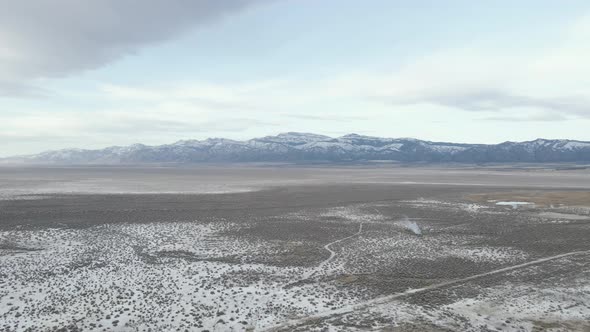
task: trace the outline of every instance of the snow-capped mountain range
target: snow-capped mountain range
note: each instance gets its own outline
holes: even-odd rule
[[[236,162],[310,162],[323,161],[338,162],[383,160],[405,162],[455,162],[474,163],[497,162],[559,162],[590,161],[590,142],[567,140],[540,139],[524,142],[506,142],[492,145],[478,144],[463,144],[425,141],[409,138],[384,138],[351,134],[335,138],[317,134],[289,132],[273,136],[269,136],[242,141],[219,138],[212,138],[204,140],[184,140],[171,144],[152,146],[138,144],[122,147],[115,146],[97,150],[69,149],[45,152],[33,155],[5,158],[3,162],[20,162],[50,164],[116,164],[149,163]]]

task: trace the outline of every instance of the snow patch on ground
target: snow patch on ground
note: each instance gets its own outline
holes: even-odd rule
[[[304,269],[239,262],[241,258],[259,254],[272,254],[276,247],[255,241],[236,241],[220,234],[236,225],[221,221],[208,224],[186,222],[138,224],[109,224],[80,229],[19,230],[0,232],[0,244],[10,243],[19,247],[35,249],[28,251],[0,250],[0,317],[0,330],[9,325],[14,330],[33,328],[49,329],[73,325],[86,329],[94,325],[113,330],[164,330],[177,329],[242,330],[249,326],[259,328],[293,316],[303,316],[333,307],[351,303],[355,298],[346,295],[329,284],[304,285],[286,288]]]
[[[499,206],[509,206],[513,208],[514,209],[521,207],[529,206],[534,207],[535,204],[531,202],[517,201],[502,201],[494,203]]]
[[[516,262],[521,261],[527,258],[527,254],[519,250],[507,247],[468,247],[466,248],[454,248],[448,251],[449,254],[453,256],[477,262],[499,262],[503,263],[508,262]]]
[[[385,217],[379,213],[376,209],[372,208],[368,208],[362,205],[352,205],[354,206],[337,207],[329,209],[319,214],[320,217],[328,218],[343,219],[350,222],[358,223],[362,223],[381,222],[385,220]]]
[[[535,288],[523,285],[513,285],[491,289],[488,295],[479,298],[462,300],[447,306],[442,310],[448,310],[452,313],[468,319],[473,326],[479,326],[494,330],[499,329],[503,331],[522,331],[522,327],[528,331],[533,330],[533,322],[544,323],[549,326],[562,323],[555,330],[562,330],[572,322],[580,322],[586,319],[590,319],[590,285],[587,284],[587,280],[580,280],[574,287]],[[551,327],[543,330],[553,330]]]

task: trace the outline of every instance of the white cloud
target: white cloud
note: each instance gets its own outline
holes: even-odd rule
[[[548,41],[548,47],[529,49],[523,47],[516,49],[498,47],[492,48],[479,45],[437,51],[411,60],[394,70],[387,72],[362,72],[348,73],[319,82],[311,82],[314,94],[320,93],[335,98],[349,98],[353,96],[385,103],[394,107],[418,105],[427,103],[469,111],[517,111],[522,108],[533,108],[544,114],[548,112],[555,114],[553,118],[578,117],[590,118],[590,60],[590,16],[586,15],[580,18],[570,26],[564,29],[560,41]]]

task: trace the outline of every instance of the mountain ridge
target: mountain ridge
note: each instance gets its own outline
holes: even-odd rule
[[[182,140],[169,144],[151,146],[142,144],[135,144],[127,146],[113,146],[100,149],[66,149],[47,151],[37,154],[4,158],[0,161],[45,164],[111,164],[156,163],[241,162],[313,162],[318,161],[343,162],[380,160],[402,162],[447,162],[470,163],[505,162],[567,162],[590,161],[590,142],[564,139],[547,139],[539,138],[531,141],[517,142],[508,141],[497,144],[475,144],[427,141],[413,138],[389,138],[361,135],[353,133],[338,137],[332,137],[311,133],[287,132],[272,136],[266,136],[242,141],[223,138],[210,138],[203,140]]]

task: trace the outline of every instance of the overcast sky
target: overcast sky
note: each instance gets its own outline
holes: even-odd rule
[[[496,143],[508,140],[529,140],[539,137],[590,140],[590,1],[584,0],[423,1],[369,0],[0,0],[0,156],[24,154],[69,147],[95,148],[136,143],[161,144],[180,140],[213,137],[244,139],[290,131],[302,131],[337,136],[352,133],[390,137],[412,137],[430,140],[477,143]]]

